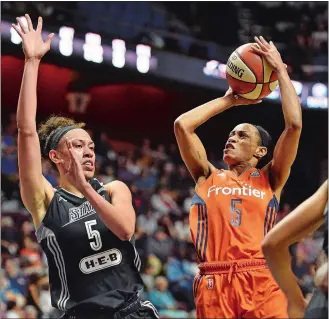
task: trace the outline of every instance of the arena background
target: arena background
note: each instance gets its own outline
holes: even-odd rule
[[[16,17],[29,13],[34,22],[40,14],[44,19],[44,33],[56,33],[51,49],[43,59],[40,67],[38,85],[38,123],[53,113],[67,115],[86,122],[96,142],[97,162],[97,175],[105,182],[118,178],[130,186],[137,215],[136,236],[138,250],[142,258],[142,271],[148,297],[160,311],[163,318],[194,317],[192,279],[197,269],[196,259],[190,237],[187,216],[194,185],[180,158],[173,133],[173,121],[182,113],[209,100],[223,95],[227,87],[225,76],[225,64],[229,55],[237,46],[252,41],[253,35],[262,35],[276,44],[289,71],[303,108],[303,129],[297,158],[281,199],[279,220],[315,191],[327,176],[328,156],[328,124],[327,95],[328,85],[327,2],[94,2],[1,2],[1,45],[1,102],[2,108],[1,203],[2,207],[1,228],[1,312],[4,318],[41,318],[58,317],[58,313],[51,308],[48,291],[46,261],[40,248],[36,243],[31,219],[20,201],[17,170],[16,126],[15,115],[24,63],[20,40],[10,25]],[[236,107],[212,119],[198,130],[212,163],[219,167],[226,167],[222,161],[222,151],[229,131],[238,123],[249,122],[264,126],[277,141],[284,125],[279,95],[276,90],[261,105]],[[321,249],[322,236],[321,229],[291,248],[293,268],[306,297],[310,298],[313,287],[312,268]],[[43,166],[45,176],[54,186],[57,182],[57,173],[45,162]]]

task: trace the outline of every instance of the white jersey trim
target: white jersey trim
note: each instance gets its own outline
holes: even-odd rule
[[[54,233],[51,229],[45,227],[42,222],[36,233],[39,244],[43,239],[46,239],[47,246],[49,250],[53,256],[57,269],[59,278],[61,283],[61,291],[60,296],[57,302],[57,305],[60,310],[67,310],[66,305],[70,297],[69,289],[68,288],[67,279],[64,260],[62,252],[59,246]]]
[[[143,301],[145,302],[141,302],[142,306],[150,308],[152,311],[153,309],[154,314],[156,318],[160,318],[159,314],[153,304],[149,301]]]

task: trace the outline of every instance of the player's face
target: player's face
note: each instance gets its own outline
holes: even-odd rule
[[[225,148],[223,152],[223,160],[230,166],[238,164],[244,162],[249,162],[253,157],[259,146],[259,134],[257,130],[253,125],[247,124],[239,124],[230,132],[229,137],[225,145]]]
[[[65,164],[70,162],[70,155],[65,140],[66,138],[72,142],[73,149],[76,154],[79,161],[81,163],[84,174],[87,180],[91,179],[94,175],[95,171],[95,146],[89,134],[85,130],[81,129],[74,129],[65,134],[61,140],[59,144],[58,150],[62,159],[64,160]]]

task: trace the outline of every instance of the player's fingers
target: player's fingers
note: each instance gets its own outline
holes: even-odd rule
[[[38,21],[37,28],[36,30],[41,33],[43,24],[43,20],[42,17],[38,17]]]
[[[17,21],[21,29],[24,34],[28,31],[26,27],[24,25],[21,19],[20,18],[16,18]]]
[[[264,51],[268,50],[267,49],[267,47],[261,42],[259,38],[255,36],[254,38],[257,44],[259,45],[260,49],[262,49]]]
[[[66,174],[68,170],[63,159],[62,158],[59,162],[60,165],[62,166],[65,173]]]
[[[51,42],[54,36],[54,33],[52,33],[48,35],[45,42],[50,47]]]
[[[31,31],[35,31],[33,30],[33,26],[30,16],[27,14],[25,14],[25,17],[27,21],[28,26],[28,30]]]
[[[274,47],[275,49],[276,47],[272,41],[270,41],[270,46]]]
[[[269,47],[270,47],[270,44],[261,36],[260,35],[260,40],[264,46]]]
[[[12,26],[20,36],[22,38],[23,38],[24,34],[18,26],[14,24],[12,24]]]
[[[259,49],[260,48],[256,46],[258,45],[253,44],[251,47],[255,52],[261,55],[264,55],[265,53],[263,50]]]

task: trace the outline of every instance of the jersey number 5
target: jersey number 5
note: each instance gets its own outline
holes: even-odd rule
[[[230,222],[232,226],[237,227],[241,225],[241,222],[242,214],[241,210],[236,207],[237,204],[242,204],[242,199],[231,199],[230,207],[231,211]]]
[[[90,244],[91,248],[95,251],[97,251],[101,249],[102,245],[101,237],[99,231],[95,230],[92,229],[92,226],[97,224],[97,221],[95,220],[89,220],[91,221],[86,221],[85,224],[88,236],[88,237],[91,241]]]

